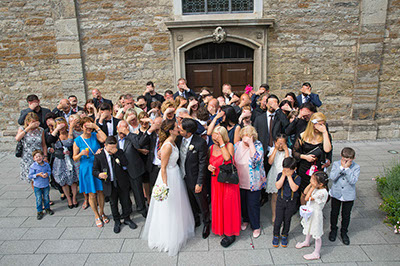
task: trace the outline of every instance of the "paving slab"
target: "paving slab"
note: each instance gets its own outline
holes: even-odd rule
[[[131,266],[136,265],[157,266],[161,265],[165,266],[168,266],[177,265],[178,257],[179,256],[170,256],[169,257],[167,253],[150,253],[152,254],[146,253],[134,253],[131,262]]]
[[[85,265],[91,265],[95,266],[100,265],[115,265],[122,266],[126,265],[128,266],[132,263],[131,262],[133,255],[133,253],[100,253],[98,254],[90,254],[87,260]]]
[[[360,245],[361,249],[365,252],[372,261],[399,261],[399,255],[400,245],[396,244],[388,245],[390,244],[386,245]]]
[[[84,240],[45,240],[36,252],[37,253],[63,253],[61,254],[68,253],[77,253],[77,252],[81,245],[83,241]]]
[[[45,256],[44,254],[24,255],[19,254],[21,255],[5,255],[1,258],[0,263],[0,265],[14,266],[33,266],[40,265],[43,260]]]
[[[1,229],[0,230],[0,240],[17,240],[21,238],[29,229],[27,228],[3,228]]]
[[[64,232],[65,228],[29,228],[27,232],[23,235],[21,239],[35,239],[39,240],[58,239],[61,235]]]
[[[43,218],[41,220],[37,220],[36,216],[34,217],[29,217],[22,223],[20,227],[43,227],[45,228],[54,227],[59,223],[62,218],[61,217],[57,217],[46,214],[45,214]]]
[[[35,253],[35,252],[42,243],[42,240],[13,240],[9,241],[4,241],[0,247],[0,254],[5,254],[3,255],[10,254],[31,254]]]
[[[224,251],[225,260],[225,264],[228,265],[236,265],[240,266],[251,265],[262,265],[271,264],[273,263],[271,255],[268,249],[260,249],[256,250],[252,250],[248,251],[246,250]]]
[[[204,265],[206,266],[211,265],[215,266],[220,265],[225,265],[224,260],[224,255],[223,251],[210,251],[208,252],[180,252],[178,255],[178,265],[189,265],[200,266]]]
[[[66,228],[62,235],[61,235],[60,239],[98,239],[103,229],[96,228],[90,227],[69,227],[71,228]]]
[[[271,254],[272,258],[274,264],[288,264],[288,265],[300,263],[313,263],[322,262],[321,260],[307,261],[302,257],[306,254],[312,253],[314,249],[314,248],[313,244],[311,247],[306,247],[301,249],[291,248],[277,248],[269,249]]]
[[[122,245],[124,241],[123,239],[85,239],[82,244],[78,252],[81,253],[105,253],[105,252],[109,253],[120,252]]]
[[[20,226],[27,218],[25,217],[0,217],[0,228],[15,228]]]
[[[139,238],[141,233],[142,227],[143,226],[139,226],[135,229],[131,229],[126,225],[122,225],[121,228],[121,232],[117,234],[115,234],[113,230],[114,222],[112,221],[111,220],[110,224],[104,227],[103,228],[99,237],[101,239],[119,238],[128,239]]]
[[[53,265],[62,266],[72,266],[70,265],[77,266],[83,266],[88,258],[89,254],[48,254],[45,258],[41,264],[41,266],[55,266]]]
[[[155,249],[151,249],[148,247],[148,243],[146,240],[138,239],[125,239],[122,248],[120,252],[128,253],[132,252],[136,253],[137,252],[146,253],[153,252],[151,253],[159,252]]]
[[[343,262],[348,262],[355,261],[353,262],[362,261],[370,261],[369,257],[366,254],[359,246],[350,245],[348,246],[327,246],[322,248],[321,251],[321,258],[323,262],[332,262],[336,263]]]

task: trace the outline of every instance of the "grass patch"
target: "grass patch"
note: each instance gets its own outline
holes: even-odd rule
[[[378,192],[379,192],[384,202],[378,207],[386,213],[386,218],[384,222],[394,227],[394,233],[400,233],[400,162],[393,163],[392,167],[385,168],[383,176],[378,176],[376,179]]]

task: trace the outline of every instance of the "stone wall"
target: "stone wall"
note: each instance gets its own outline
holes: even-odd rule
[[[169,41],[170,35],[164,23],[172,18],[172,2],[165,0],[140,0],[122,1],[80,0],[78,6],[80,17],[83,49],[85,56],[85,63],[86,77],[89,89],[96,88],[100,89],[106,98],[116,101],[121,94],[130,93],[137,95],[142,94],[147,81],[151,80],[155,82],[156,88],[161,91],[172,88],[173,67]]]
[[[328,114],[328,118],[332,120],[345,120],[350,119],[354,76],[356,69],[357,43],[359,24],[359,1],[350,1],[342,2],[321,0],[310,1],[275,0],[273,1],[264,1],[264,16],[275,18],[275,26],[270,29],[269,44],[268,81],[272,90],[282,97],[288,92],[292,91],[298,94],[303,82],[310,82],[315,92],[319,94],[323,104],[321,111]]]

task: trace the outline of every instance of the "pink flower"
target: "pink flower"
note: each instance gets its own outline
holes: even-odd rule
[[[249,92],[252,91],[253,87],[249,86],[251,85],[249,83],[245,88],[245,93],[247,94],[251,93]]]
[[[372,181],[376,181],[376,178],[372,178]]]

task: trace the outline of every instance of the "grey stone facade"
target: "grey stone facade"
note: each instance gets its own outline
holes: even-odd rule
[[[228,38],[242,38],[242,44],[256,42],[261,45],[254,64],[254,87],[267,80],[272,91],[282,98],[289,90],[298,93],[301,83],[307,81],[311,83],[315,92],[319,93],[323,103],[320,110],[327,115],[334,139],[368,139],[400,137],[399,64],[400,29],[398,22],[400,3],[395,0],[315,0],[304,1],[282,0],[255,1],[257,11],[253,14],[192,16],[182,16],[179,12],[179,0],[137,0],[133,1],[79,0],[3,0],[0,5],[0,141],[2,148],[13,147],[19,111],[26,106],[25,97],[31,93],[39,94],[43,106],[53,108],[59,99],[72,94],[77,95],[82,105],[92,88],[99,88],[105,97],[116,101],[119,95],[128,92],[138,95],[142,92],[145,83],[150,80],[155,82],[157,90],[175,89],[177,75],[182,74],[182,61],[176,60],[179,47],[175,34],[181,30],[182,44],[191,38],[200,38],[212,34],[212,30],[223,20],[233,25],[226,28]],[[260,26],[242,26],[247,21],[269,21]],[[174,29],[170,26],[183,24],[189,26]],[[260,32],[264,34],[261,41],[256,35]],[[205,26],[190,28],[197,23]]]

